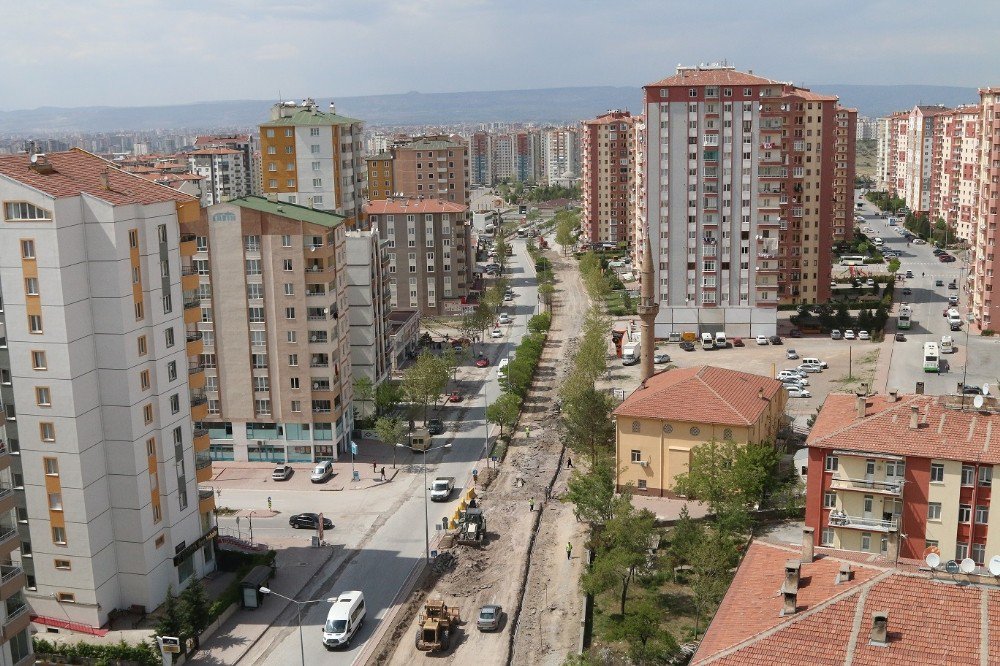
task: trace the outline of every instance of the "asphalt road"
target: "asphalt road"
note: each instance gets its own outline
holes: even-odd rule
[[[356,506],[357,516],[341,514],[341,521],[355,521],[359,527],[370,521],[374,528],[359,542],[360,548],[339,577],[331,582],[325,580],[331,572],[319,572],[316,584],[304,592],[304,599],[324,599],[349,590],[363,590],[366,599],[367,615],[364,625],[356,635],[349,649],[328,652],[321,642],[321,630],[330,605],[322,601],[308,606],[302,617],[306,663],[352,664],[412,570],[425,557],[423,474],[413,474],[408,483],[388,484],[399,495],[389,508],[378,512],[380,518],[372,520],[371,512]],[[499,396],[495,365],[497,360],[510,352],[525,333],[527,319],[535,310],[537,299],[534,271],[523,241],[514,240],[515,261],[510,264],[508,277],[516,294],[515,302],[506,304],[505,310],[515,316],[508,334],[497,344],[490,344],[488,353],[492,362],[485,386],[480,382],[477,392],[467,391],[465,401],[466,413],[461,423],[445,423],[454,430],[447,432],[453,447],[428,453],[428,481],[436,476],[454,476],[458,485],[466,483],[477,465],[485,445],[484,403]],[[294,611],[285,613],[289,625],[271,628],[259,644],[267,650],[251,662],[276,666],[301,663],[298,631]],[[451,515],[458,498],[458,493],[450,504],[430,504],[429,517],[432,531],[442,517]],[[255,537],[260,523],[255,521]],[[337,516],[331,516],[339,526]],[[256,648],[252,653],[261,654]]]

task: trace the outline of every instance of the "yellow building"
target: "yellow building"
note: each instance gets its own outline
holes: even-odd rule
[[[675,477],[688,471],[692,448],[706,442],[732,440],[739,443],[774,441],[781,424],[787,395],[777,380],[757,375],[709,366],[664,371],[650,377],[615,410],[616,426],[616,486],[619,491],[630,482],[637,494],[664,496],[673,487]]]

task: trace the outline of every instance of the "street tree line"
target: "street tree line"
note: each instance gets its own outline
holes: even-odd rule
[[[530,317],[527,326],[528,330],[513,354],[506,369],[505,375],[501,380],[502,393],[486,410],[486,421],[500,426],[501,438],[505,428],[509,430],[515,425],[520,414],[522,404],[527,395],[543,351],[545,342],[551,323],[551,315],[547,312]]]

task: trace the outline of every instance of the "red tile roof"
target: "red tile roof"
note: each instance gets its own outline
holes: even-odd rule
[[[75,148],[68,151],[47,154],[46,158],[53,169],[49,174],[33,169],[26,154],[0,156],[0,174],[56,198],[74,197],[84,193],[115,205],[148,204],[170,201],[196,201],[193,197],[121,170],[114,164],[88,152]],[[100,178],[105,172],[108,177],[109,187],[105,187]]]
[[[729,85],[733,86],[772,85],[780,82],[772,80],[749,73],[729,68],[712,68],[708,69],[688,68],[680,70],[674,75],[647,85],[644,87],[682,86]]]
[[[631,115],[629,111],[610,111],[592,119],[581,122],[585,125],[602,125],[622,122],[632,124],[635,122],[636,118]]]
[[[242,152],[238,150],[219,147],[212,147],[210,148],[204,148],[191,151],[186,154],[189,155],[213,155],[236,154],[242,154]]]
[[[614,415],[657,419],[744,426],[756,423],[769,404],[782,388],[780,381],[758,375],[709,366],[698,366],[690,368],[675,369],[655,374],[631,394],[615,411]],[[764,400],[758,394],[762,389]]]
[[[802,566],[798,596],[798,611],[794,615],[779,617],[782,601],[779,591],[784,579],[784,562],[799,551],[756,541],[750,546],[731,585],[691,663],[695,666],[710,664],[731,665],[768,664],[842,664],[848,661],[857,665],[912,664],[971,664],[1000,662],[1000,592],[994,586],[957,586],[948,581],[932,580],[926,572],[912,574],[893,567],[852,564],[853,580],[834,586],[833,579],[843,558],[828,554]],[[888,615],[888,644],[884,646],[869,644],[873,613],[885,611]]]
[[[874,453],[965,461],[979,461],[991,464],[1000,464],[1000,413],[972,410],[972,396],[966,396],[963,410],[960,396],[902,395],[893,403],[884,395],[867,396],[864,419],[858,417],[857,398],[854,394],[835,393],[828,396],[809,435],[807,445],[813,447],[853,450]],[[918,429],[910,429],[910,417],[913,406],[918,408]]]
[[[464,205],[439,199],[395,198],[390,200],[376,200],[365,203],[365,214],[409,214],[429,213],[433,214],[440,213],[463,213],[469,209]]]
[[[195,141],[195,146],[207,146],[224,145],[234,143],[249,143],[251,139],[250,135],[246,134],[241,135],[223,136],[219,135],[205,136],[198,136]]]

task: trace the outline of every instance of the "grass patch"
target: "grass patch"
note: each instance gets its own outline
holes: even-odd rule
[[[852,361],[852,369],[849,374],[838,378],[831,381],[832,384],[838,385],[844,392],[849,392],[860,388],[861,384],[866,384],[870,389],[873,382],[879,354],[879,350],[875,349]]]

